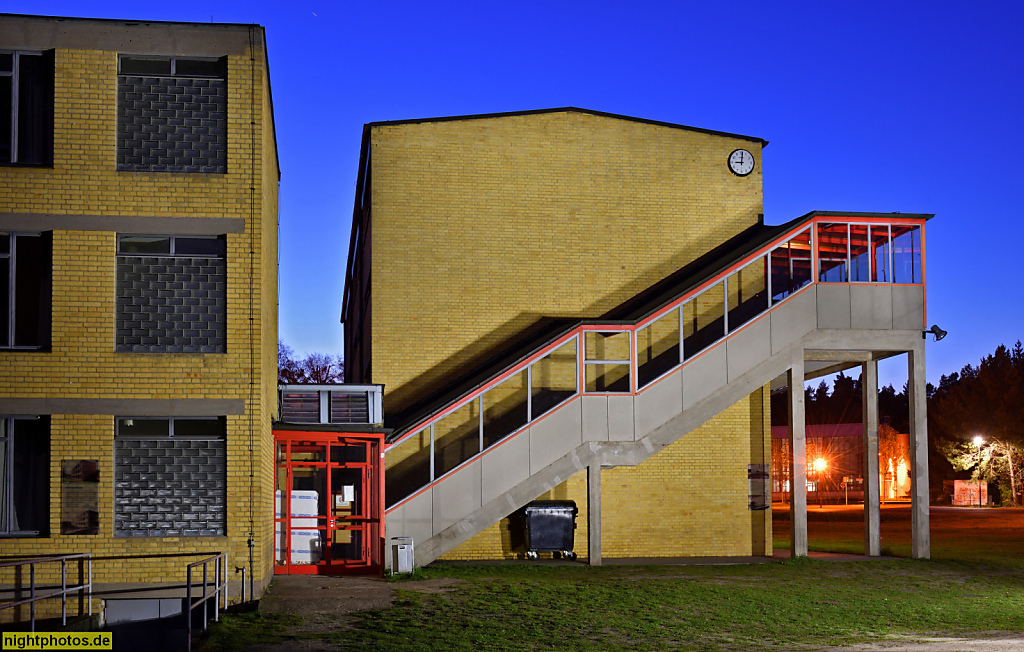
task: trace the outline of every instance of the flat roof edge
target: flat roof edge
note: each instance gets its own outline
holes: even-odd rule
[[[212,22],[173,21],[114,18],[105,18],[24,14],[0,13],[0,19],[8,18],[63,22],[70,21],[96,23],[104,22],[131,26],[150,25],[183,25],[199,27],[226,27],[249,28],[255,26],[264,27],[256,23]]]

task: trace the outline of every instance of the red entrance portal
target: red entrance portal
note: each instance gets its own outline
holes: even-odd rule
[[[382,460],[383,434],[289,430],[275,431],[276,453],[275,534],[275,572],[281,574],[383,573],[384,497]]]

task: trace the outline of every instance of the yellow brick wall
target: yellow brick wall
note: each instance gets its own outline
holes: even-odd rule
[[[759,142],[577,112],[564,112],[479,119],[376,126],[371,128],[373,264],[372,275],[372,382],[385,384],[385,410],[397,413],[460,370],[543,317],[598,317],[757,221],[762,205]],[[749,177],[736,177],[726,167],[727,154],[740,146],[752,152],[759,163]]]
[[[602,470],[602,556],[608,558],[771,555],[771,511],[748,511],[747,464],[762,462],[751,458],[752,450],[764,452],[771,442],[766,428],[767,390],[762,388],[639,465]],[[441,558],[447,560],[522,559],[525,547],[520,525],[507,517]],[[584,558],[587,550],[587,482],[584,470],[537,499],[574,499],[579,509],[574,549]]]
[[[190,219],[224,217],[245,219],[245,233],[227,233],[227,342],[225,354],[132,354],[115,352],[115,232],[56,230],[53,236],[52,348],[50,352],[0,352],[0,396],[7,398],[140,399],[245,399],[245,415],[227,416],[228,516],[227,537],[128,539],[113,537],[113,415],[53,415],[51,437],[51,530],[47,539],[5,539],[4,555],[49,554],[90,551],[95,555],[94,581],[180,581],[191,558],[150,559],[150,555],[226,551],[233,568],[247,562],[250,514],[254,522],[254,558],[257,588],[269,582],[272,573],[273,457],[271,422],[276,413],[277,265],[277,206],[278,172],[262,44],[254,53],[228,57],[228,165],[226,174],[116,172],[117,51],[56,49],[55,56],[54,155],[53,168],[0,167],[0,213],[83,214],[121,216],[169,216]],[[60,536],[60,462],[72,458],[100,460],[100,534],[96,536]]]

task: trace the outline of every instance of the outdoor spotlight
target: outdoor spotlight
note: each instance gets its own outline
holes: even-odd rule
[[[982,437],[980,436],[974,436],[973,441],[974,445],[980,449],[984,441]]]
[[[943,330],[938,325],[933,324],[930,329],[923,331],[923,338],[927,339],[926,338],[927,334],[932,333],[935,337],[934,341],[940,341],[947,335],[947,331]]]

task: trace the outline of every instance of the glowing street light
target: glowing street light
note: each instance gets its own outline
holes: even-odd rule
[[[978,453],[979,472],[977,489],[978,493],[979,509],[982,505],[981,486],[981,475],[980,462],[981,464],[980,450],[984,442],[983,438],[980,436],[974,436],[973,441]]]
[[[821,488],[822,476],[827,469],[828,465],[827,460],[822,457],[818,457],[813,462],[812,467],[816,476],[815,490],[819,498],[819,508],[822,508],[822,501]]]

